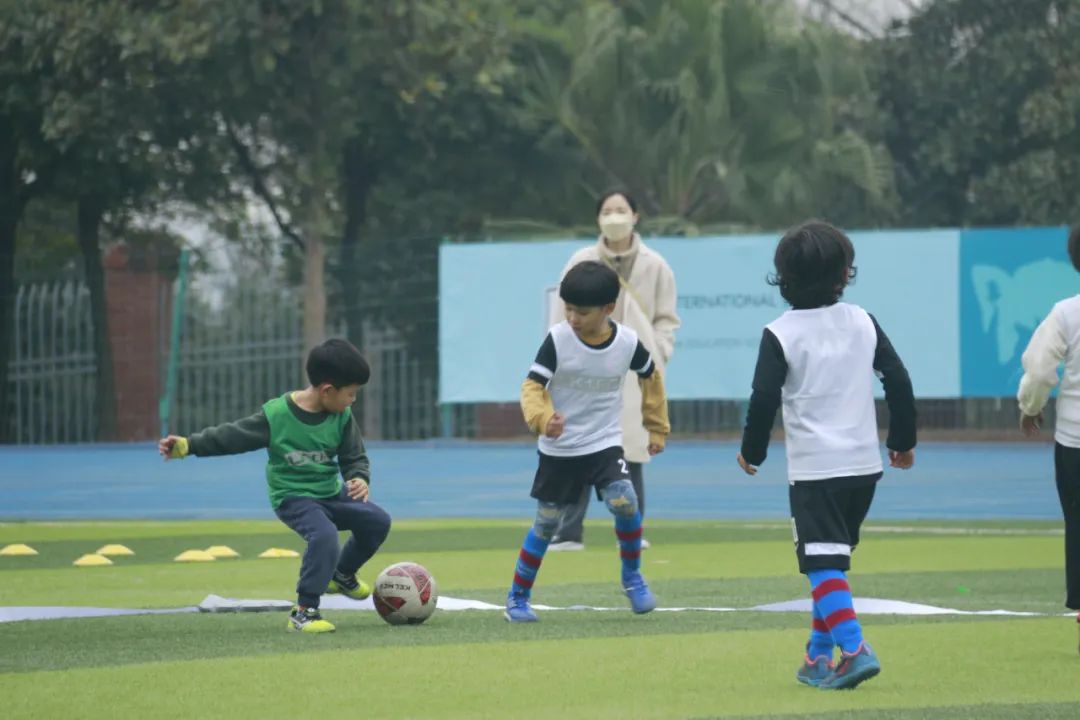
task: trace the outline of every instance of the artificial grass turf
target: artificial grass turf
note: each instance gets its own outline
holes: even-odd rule
[[[872,637],[885,667],[882,675],[853,693],[828,693],[798,686],[793,678],[803,631],[791,628],[607,637],[531,638],[532,627],[502,626],[513,638],[465,643],[366,646],[357,631],[355,647],[326,647],[325,639],[340,643],[343,635],[326,638],[281,634],[288,646],[276,653],[20,673],[0,674],[0,694],[7,698],[6,717],[139,717],[174,718],[202,716],[245,718],[308,716],[317,706],[320,717],[352,718],[362,705],[365,717],[510,717],[615,718],[730,717],[878,709],[905,709],[1004,704],[1022,713],[1028,703],[1080,703],[1080,687],[1070,680],[1076,666],[1074,627],[1059,619],[1039,618],[976,622],[916,623],[875,627]],[[997,651],[1008,648],[1010,662],[1003,663]],[[413,637],[435,628],[413,627]],[[1012,717],[1043,717],[1035,711]]]
[[[858,709],[858,718],[1067,717],[1080,701],[1069,680],[1077,665],[1075,623],[1062,617],[1031,619],[863,616],[864,624],[886,667],[882,677],[839,699],[795,685],[792,677],[809,620],[800,613],[658,613],[636,617],[624,612],[547,611],[536,626],[509,626],[496,611],[442,612],[419,628],[390,628],[369,612],[327,611],[340,632],[317,638],[287,634],[282,614],[149,616],[0,624],[0,696],[11,699],[5,717],[306,717],[314,706],[326,717],[437,717],[708,717],[755,716],[827,717],[830,712]],[[5,559],[0,568],[0,605],[56,604],[161,607],[194,604],[209,592],[234,596],[290,598],[298,561],[253,560],[248,553],[267,545],[301,548],[287,530],[270,522],[0,524],[2,542],[37,542],[41,556]],[[958,608],[1062,612],[1061,540],[1050,523],[981,523],[916,525],[864,535],[851,578],[857,596],[892,598]],[[648,531],[655,547],[645,553],[645,570],[664,606],[742,607],[805,597],[805,580],[796,574],[789,536],[782,526],[741,523],[659,523]],[[419,560],[434,571],[443,594],[501,602],[525,522],[403,522],[372,565],[372,572],[399,559]],[[537,586],[536,601],[554,605],[589,604],[623,608],[626,603],[617,586],[618,563],[607,523],[591,524],[589,551],[547,556]],[[66,555],[125,540],[138,554],[105,568],[72,568]],[[246,558],[190,566],[168,562],[179,550],[221,543],[242,551]],[[319,704],[328,686],[346,698],[335,707]]]

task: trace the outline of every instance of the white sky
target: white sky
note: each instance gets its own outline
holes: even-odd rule
[[[925,4],[926,0],[794,0],[796,4],[804,8],[815,17],[827,17],[841,26],[848,24],[840,17],[841,13],[855,20],[860,24],[879,34],[892,19],[901,19],[910,15],[913,9]]]

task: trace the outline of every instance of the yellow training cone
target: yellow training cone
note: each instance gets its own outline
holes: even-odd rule
[[[28,545],[22,544],[10,544],[0,549],[0,556],[33,556],[38,555],[38,552]]]
[[[135,554],[130,548],[120,544],[108,544],[97,550],[97,554],[107,556],[131,556]]]
[[[207,552],[202,550],[192,549],[183,552],[174,558],[174,561],[179,562],[203,562],[214,561],[215,557]]]
[[[76,566],[84,567],[93,566],[105,566],[114,564],[109,558],[99,554],[85,554],[72,563]]]
[[[299,557],[299,553],[293,550],[277,548],[270,548],[259,555],[260,558],[292,558]]]
[[[215,545],[206,549],[206,552],[216,558],[235,558],[241,556],[237,552],[228,546],[220,545]]]

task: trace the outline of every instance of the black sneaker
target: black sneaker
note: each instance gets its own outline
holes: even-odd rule
[[[301,608],[295,605],[289,615],[287,630],[309,633],[321,633],[334,632],[336,628],[333,624],[323,619],[317,608]]]

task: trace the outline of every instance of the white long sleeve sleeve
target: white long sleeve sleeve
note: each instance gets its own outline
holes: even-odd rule
[[[1020,382],[1017,398],[1021,412],[1028,416],[1038,415],[1046,405],[1052,390],[1058,383],[1058,367],[1064,359],[1067,351],[1067,338],[1055,308],[1036,329],[1022,357],[1022,363],[1024,374]]]

